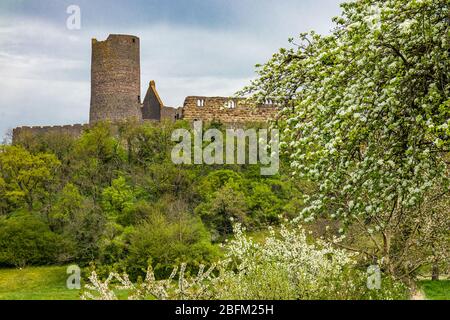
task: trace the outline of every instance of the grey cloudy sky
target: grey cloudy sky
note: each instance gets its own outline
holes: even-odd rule
[[[185,97],[189,95],[231,95],[245,85],[255,76],[254,64],[265,62],[279,48],[287,45],[287,39],[305,31],[314,30],[320,33],[327,33],[332,27],[331,19],[340,13],[339,0],[172,0],[166,1],[146,0],[111,1],[105,0],[0,0],[0,138],[8,129],[23,125],[55,125],[87,122],[90,96],[90,51],[91,37],[102,41],[111,33],[132,34],[141,37],[141,64],[142,90],[146,90],[149,81],[154,79],[164,103],[169,106],[181,106]],[[66,29],[67,7],[74,4],[81,8],[81,30],[70,30]]]

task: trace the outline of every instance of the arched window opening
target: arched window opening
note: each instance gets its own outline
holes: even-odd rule
[[[236,102],[234,100],[230,100],[225,103],[225,107],[228,109],[235,109],[236,107]]]

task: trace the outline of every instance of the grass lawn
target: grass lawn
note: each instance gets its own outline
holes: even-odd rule
[[[32,267],[21,270],[17,269],[0,269],[0,300],[79,300],[81,290],[70,290],[66,288],[66,283],[67,275],[65,266],[51,266],[47,267]],[[434,300],[450,300],[450,280],[433,281],[429,280],[422,280],[419,284],[427,299]],[[117,292],[120,299],[126,299],[126,292]]]
[[[17,269],[0,269],[0,300],[78,300],[80,295],[80,290],[69,290],[66,286],[66,280],[69,275],[66,274],[66,267],[62,266],[52,266],[48,267],[32,267],[21,270]]]
[[[427,299],[432,300],[450,300],[450,280],[442,280],[438,281],[424,280],[425,281],[420,281],[420,286],[425,295]]]

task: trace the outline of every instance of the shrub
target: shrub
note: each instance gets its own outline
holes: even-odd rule
[[[158,277],[167,277],[172,270],[174,263],[187,262],[196,269],[202,262],[210,262],[217,256],[218,252],[216,248],[210,243],[210,236],[199,218],[195,218],[188,214],[180,215],[178,220],[170,220],[163,214],[156,212],[147,221],[136,228],[135,232],[131,235],[129,249],[128,257],[125,263],[127,269],[133,277],[145,273],[149,264],[153,266]]]
[[[261,244],[255,242],[244,234],[238,224],[235,229],[235,237],[227,246],[227,256],[232,262],[231,267],[218,278],[215,288],[219,288],[216,293],[218,299],[270,299],[293,300],[339,299],[386,299],[403,298],[405,293],[403,286],[386,279],[380,290],[369,290],[366,285],[367,275],[356,268],[355,254],[342,249],[336,249],[334,244],[341,241],[336,238],[329,242],[319,240],[314,243],[309,243],[305,231],[300,227],[292,229],[282,225],[279,231],[270,230],[270,234],[265,241]]]
[[[100,254],[100,241],[105,232],[106,218],[98,206],[90,200],[84,200],[81,204],[81,206],[71,213],[68,220],[64,223],[61,236],[73,245],[65,253],[66,257],[65,261],[75,261],[80,265],[84,266],[97,259]]]
[[[247,223],[247,214],[248,209],[245,197],[243,193],[234,189],[227,184],[214,193],[207,202],[202,203],[194,210],[212,230],[213,234],[215,240],[223,238],[227,235],[232,233],[232,220],[235,220],[241,223]]]
[[[219,262],[204,272],[203,266],[195,277],[185,275],[185,264],[181,265],[180,273],[176,267],[169,278],[164,280],[156,280],[152,268],[148,269],[146,280],[137,285],[130,282],[127,275],[111,274],[105,282],[100,281],[95,272],[90,276],[91,284],[87,287],[90,291],[84,293],[84,298],[105,299],[115,299],[116,297],[110,285],[113,278],[129,291],[129,298],[136,299],[152,298],[157,299],[217,299],[258,300],[275,299],[285,300],[328,299],[403,299],[407,297],[407,291],[404,285],[387,277],[383,277],[380,289],[367,289],[367,275],[356,268],[354,255],[342,249],[335,249],[334,244],[339,238],[330,243],[319,241],[315,243],[308,243],[306,233],[300,228],[291,230],[283,225],[279,232],[272,231],[263,244],[256,243],[245,235],[239,225],[235,229],[236,233],[235,238],[225,247],[227,259]],[[178,282],[174,281],[178,273]]]
[[[0,220],[0,265],[7,267],[23,267],[26,265],[38,265],[49,264],[58,262],[59,254],[64,245],[63,239],[58,235],[50,231],[46,224],[34,216],[28,213],[20,213],[14,215],[9,218],[4,218]]]

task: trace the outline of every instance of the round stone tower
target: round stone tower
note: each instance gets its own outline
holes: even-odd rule
[[[91,83],[90,123],[106,120],[117,121],[132,118],[142,120],[140,89],[140,42],[138,37],[127,35],[109,35],[106,41],[102,41],[92,40]]]

